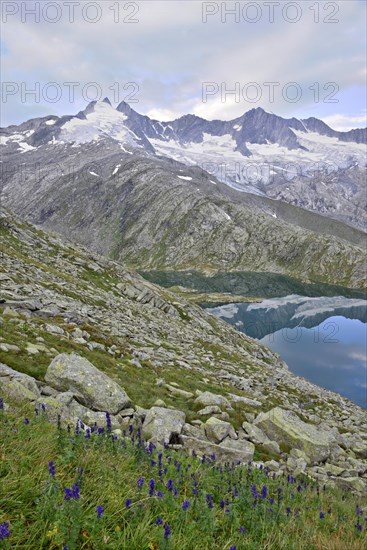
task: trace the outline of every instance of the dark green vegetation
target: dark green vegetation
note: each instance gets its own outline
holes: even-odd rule
[[[66,549],[193,550],[297,549],[360,550],[367,544],[366,510],[362,511],[361,503],[349,494],[327,488],[306,478],[280,477],[274,480],[272,471],[255,469],[250,466],[220,466],[212,456],[201,459],[184,457],[172,450],[156,451],[134,431],[115,437],[108,432],[107,425],[85,432],[78,427],[69,431],[50,423],[47,418],[47,411],[11,407],[8,411],[0,410],[0,532],[6,533],[0,542],[0,548],[45,549]]]

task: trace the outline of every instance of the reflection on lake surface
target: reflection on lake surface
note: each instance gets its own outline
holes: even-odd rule
[[[277,352],[288,365],[290,370],[314,383],[347,397],[367,410],[367,396],[366,329],[367,315],[366,300],[337,297],[318,297],[314,298],[292,295],[284,297],[265,300],[260,303],[249,303],[230,304],[214,308],[208,310],[250,336],[258,339],[265,345]]]

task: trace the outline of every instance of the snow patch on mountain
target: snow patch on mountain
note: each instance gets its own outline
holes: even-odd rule
[[[106,137],[112,138],[120,142],[136,147],[140,146],[135,138],[137,137],[133,132],[126,127],[124,123],[127,119],[126,115],[116,110],[110,105],[104,102],[99,102],[94,105],[94,110],[86,115],[86,119],[81,119],[74,117],[63,125],[59,138],[68,142],[82,143],[86,143],[99,140]]]

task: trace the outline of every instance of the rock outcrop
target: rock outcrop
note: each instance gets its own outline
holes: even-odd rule
[[[156,444],[163,446],[180,442],[179,436],[185,423],[185,413],[175,410],[158,407],[152,407],[147,414],[143,426],[143,435]]]
[[[304,451],[312,462],[318,462],[326,460],[330,454],[332,446],[337,444],[335,434],[330,430],[323,429],[311,424],[303,422],[294,412],[285,410],[281,408],[277,407],[267,412],[259,414],[254,423],[256,427],[259,427],[270,439],[270,437],[280,445],[288,449],[296,448]]]
[[[116,414],[123,409],[129,407],[131,400],[120,386],[105,374],[94,367],[87,359],[83,358],[76,354],[60,354],[53,360],[48,369],[45,378],[46,382],[55,388],[60,391],[70,391],[76,395],[80,403],[93,410],[102,411],[107,411],[112,414]]]

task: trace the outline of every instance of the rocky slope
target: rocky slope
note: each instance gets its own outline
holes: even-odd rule
[[[281,202],[236,191],[197,167],[189,167],[171,160],[150,155],[135,143],[121,147],[121,143],[111,138],[101,137],[96,141],[85,143],[42,144],[25,152],[5,148],[2,166],[3,183],[2,192],[2,203],[35,224],[55,230],[68,237],[112,258],[141,269],[163,269],[178,270],[194,268],[205,272],[226,271],[267,271],[291,275],[307,281],[320,281],[358,288],[365,288],[365,252],[366,236],[363,232],[336,221]],[[83,136],[88,132],[84,127]]]
[[[112,429],[123,430],[130,425],[141,426],[145,435],[158,445],[171,445],[183,451],[217,455],[220,460],[231,461],[265,460],[276,474],[286,471],[303,472],[326,483],[334,483],[363,495],[367,491],[367,425],[365,412],[344,398],[316,386],[290,373],[277,355],[184,299],[145,281],[119,264],[89,253],[79,246],[64,243],[56,236],[47,234],[19,221],[10,212],[2,212],[1,224],[3,270],[1,296],[0,389],[6,401],[29,400],[39,407],[43,404],[52,419],[58,414],[66,421],[79,419],[87,426],[105,421],[105,412],[111,412]]]

